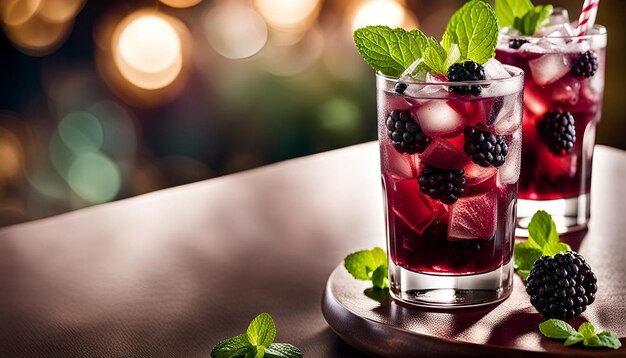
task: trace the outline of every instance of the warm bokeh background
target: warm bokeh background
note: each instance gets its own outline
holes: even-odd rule
[[[464,1],[342,0],[171,0],[134,1],[118,0],[0,0],[0,82],[0,226],[39,218],[75,209],[251,168],[273,162],[376,139],[374,75],[356,53],[351,38],[352,28],[377,23],[408,27],[418,26],[428,34],[440,36],[449,17]],[[608,69],[603,120],[597,142],[626,149],[626,124],[622,114],[626,112],[623,34],[626,30],[621,0],[602,1],[597,21],[609,28]],[[574,1],[554,1],[554,5],[566,7],[574,20],[581,4]]]

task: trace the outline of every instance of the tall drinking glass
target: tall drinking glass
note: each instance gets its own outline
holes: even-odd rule
[[[600,120],[604,87],[607,34],[605,27],[596,26],[586,36],[576,37],[568,35],[543,37],[513,37],[501,34],[496,54],[497,59],[504,63],[522,68],[525,72],[523,134],[522,171],[519,185],[518,216],[518,235],[526,237],[529,220],[537,210],[544,210],[553,216],[559,233],[571,232],[585,228],[590,217],[590,201],[591,171],[596,128]],[[594,61],[598,65],[594,71]]]
[[[377,97],[382,180],[385,198],[390,287],[391,294],[397,300],[416,305],[446,307],[481,305],[505,299],[511,292],[513,270],[511,258],[514,240],[517,189],[520,170],[523,73],[518,67],[506,66],[507,78],[470,82],[405,82],[408,86],[402,95],[393,90],[399,79],[377,74]],[[505,162],[497,167],[476,165],[468,153],[468,142],[482,141],[482,146],[497,146]],[[449,86],[482,86],[481,95],[450,93]]]

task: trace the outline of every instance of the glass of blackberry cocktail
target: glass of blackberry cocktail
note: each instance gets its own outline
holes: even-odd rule
[[[590,217],[589,200],[591,169],[596,128],[600,120],[604,86],[604,77],[607,35],[604,27],[596,26],[585,36],[574,36],[569,23],[562,23],[538,30],[543,36],[512,36],[501,34],[496,56],[501,62],[522,68],[525,72],[522,168],[519,190],[518,223],[518,234],[524,236],[531,217],[539,208],[551,214],[560,233],[569,232],[585,228]]]
[[[466,82],[446,82],[454,76],[452,68],[447,76],[428,74],[425,81],[407,81],[377,73],[378,114],[382,177],[385,198],[391,293],[396,299],[413,304],[446,307],[484,304],[506,298],[511,291],[513,268],[511,259],[514,240],[517,188],[520,169],[523,72],[515,67],[503,66],[493,59],[485,64],[486,80]],[[465,63],[452,66],[460,71],[473,71],[475,64]]]

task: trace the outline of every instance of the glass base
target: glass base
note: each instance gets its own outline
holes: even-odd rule
[[[515,234],[519,237],[528,237],[528,226],[533,215],[539,210],[543,210],[549,213],[555,222],[557,231],[560,234],[570,233],[582,230],[586,228],[590,217],[590,197],[588,193],[573,198],[550,200],[534,200],[518,199],[517,212],[517,226]]]
[[[448,309],[480,306],[490,304],[504,300],[509,296],[512,290],[513,278],[513,265],[512,261],[494,270],[485,273],[466,275],[433,275],[414,272],[396,265],[390,261],[390,293],[395,300],[412,305],[424,307]]]

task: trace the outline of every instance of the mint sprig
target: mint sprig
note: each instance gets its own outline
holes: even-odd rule
[[[550,319],[540,324],[539,329],[542,334],[549,338],[565,340],[564,345],[568,346],[577,344],[582,342],[584,346],[591,347],[618,349],[621,345],[619,338],[614,332],[604,331],[596,334],[596,329],[590,322],[582,323],[577,332],[571,325],[561,320],[555,319]]]
[[[301,358],[302,354],[300,350],[291,344],[283,343],[273,343],[276,336],[276,328],[273,320],[268,313],[262,313],[254,318],[248,327],[246,332],[235,337],[224,340],[220,342],[211,350],[211,358],[236,358],[240,357],[251,358],[261,358],[265,357],[274,358]]]
[[[447,25],[445,32],[452,42],[458,44],[462,60],[470,60],[482,64],[494,57],[496,48],[498,41],[498,24],[496,14],[489,4],[480,0],[472,0],[461,7],[458,11],[454,13]]]
[[[526,279],[535,261],[542,256],[551,256],[563,252],[572,251],[569,245],[560,241],[559,236],[556,230],[556,226],[551,216],[547,212],[539,210],[535,213],[528,226],[529,236],[527,241],[515,244],[514,251],[514,256],[515,268],[522,277]]]
[[[349,254],[344,260],[344,266],[346,269],[355,279],[368,281],[372,281],[373,287],[377,289],[383,289],[388,287],[388,265],[387,256],[384,250],[379,247],[377,247],[371,250],[362,250]]]
[[[426,37],[421,31],[417,30],[407,31],[401,28],[392,29],[385,26],[369,26],[355,30],[353,36],[357,49],[365,61],[374,69],[386,75],[395,76],[399,76],[414,62],[418,59],[422,58],[422,51],[426,46]]]
[[[432,37],[427,37],[419,30],[406,31],[400,28],[392,29],[385,26],[370,26],[358,29],[354,33],[354,41],[359,52],[364,59],[373,69],[390,76],[399,76],[414,63],[419,60],[424,66],[418,69],[446,75],[449,67],[455,63],[468,60],[483,64],[495,55],[495,49],[497,45],[498,31],[497,17],[494,11],[486,2],[479,0],[473,0],[468,2],[453,14],[440,43]]]
[[[534,34],[538,29],[546,24],[553,10],[553,5],[541,5],[533,6],[530,0],[495,0],[495,11],[498,21],[499,27],[509,27],[519,31],[521,35],[530,36]]]

